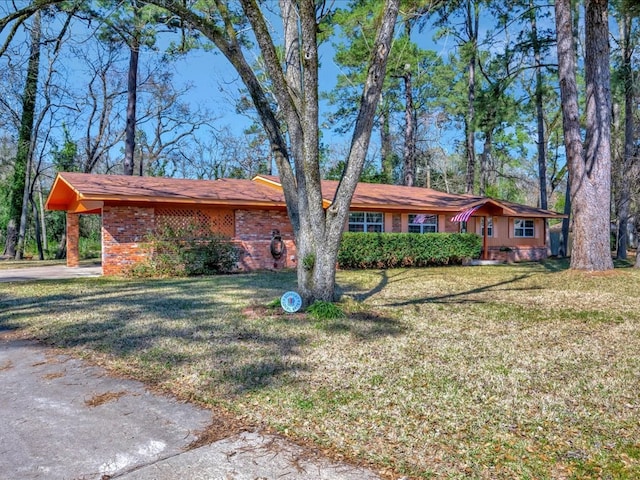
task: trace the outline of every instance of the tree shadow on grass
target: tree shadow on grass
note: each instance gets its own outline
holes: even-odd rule
[[[520,287],[516,286],[517,282],[530,277],[532,273],[524,273],[526,274],[516,275],[506,280],[480,286],[472,289],[441,295],[436,295],[419,298],[401,299],[397,301],[391,301],[381,304],[385,307],[398,307],[430,303],[484,303],[485,301],[474,297],[475,295],[495,292],[498,296],[500,292],[511,291],[520,291],[524,292],[533,290],[540,287]],[[364,292],[356,292],[354,286],[343,288],[340,292],[345,295],[349,295],[357,301],[361,302],[370,298],[381,291],[391,283],[393,282],[406,280],[407,275],[411,275],[411,269],[405,269],[391,276],[387,270],[380,271],[380,280],[376,286]],[[513,288],[504,288],[512,284]]]
[[[399,270],[394,270],[393,274],[386,270],[379,270],[379,281],[374,287],[366,291],[359,291],[361,290],[357,284],[336,285],[336,293],[339,298],[346,295],[349,296],[358,302],[362,302],[372,297],[381,292],[392,283],[405,280],[411,275],[411,269],[403,269]]]
[[[75,289],[42,291],[36,296],[22,293],[0,297],[0,329],[23,328],[36,339],[53,346],[99,352],[121,359],[127,372],[149,383],[167,382],[183,372],[224,382],[211,389],[236,394],[269,386],[289,373],[304,370],[306,365],[292,360],[307,341],[307,335],[299,329],[272,328],[261,319],[247,319],[242,313],[241,297],[252,298],[271,295],[271,290],[256,292],[255,278],[230,277],[211,279],[187,279],[151,282],[103,281],[82,281],[74,283]]]
[[[531,287],[521,288],[523,287],[503,288],[506,286],[516,283],[531,276],[528,274],[522,274],[506,280],[485,285],[464,291],[447,294],[407,300],[396,302],[390,302],[384,305],[395,307],[428,303],[442,303],[446,304],[455,303],[486,303],[486,300],[473,298],[474,295],[483,294],[494,292],[498,295],[502,292],[509,291],[518,291],[525,292],[535,289]]]
[[[381,337],[388,337],[399,336],[407,333],[408,327],[405,323],[388,315],[372,311],[363,311],[349,314],[345,317],[327,320],[314,320],[314,327],[331,334],[349,334],[362,341],[373,341]]]

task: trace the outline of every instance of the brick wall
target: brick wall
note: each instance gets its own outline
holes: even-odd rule
[[[79,214],[67,213],[66,216],[66,253],[67,251],[66,263],[67,267],[79,267]]]
[[[241,252],[238,268],[242,270],[295,268],[297,264],[297,256],[292,227],[285,211],[251,210],[235,210],[235,242]],[[282,255],[276,259],[271,253],[272,238],[276,230],[282,239]]]
[[[296,268],[297,263],[297,255],[292,228],[285,211],[254,210],[235,210],[235,235],[233,240],[240,250],[238,269],[242,271],[269,269]],[[102,266],[104,275],[116,275],[124,273],[131,266],[148,258],[145,240],[148,233],[155,229],[155,212],[153,208],[126,206],[104,206],[102,214]],[[491,246],[488,253],[489,259],[513,262],[524,261],[534,261],[546,258],[546,246],[517,245],[507,249]],[[79,215],[67,214],[67,234],[70,247],[77,244]],[[70,267],[78,264],[77,249],[69,248],[67,262]],[[445,232],[457,231],[459,224],[449,221],[448,216],[445,221]],[[273,246],[282,253],[276,259],[271,251]],[[276,234],[283,242],[273,244],[273,238]],[[394,216],[392,223],[395,231],[399,220]]]
[[[488,260],[494,260],[508,262],[539,261],[547,258],[547,250],[546,246],[514,246],[507,249],[502,249],[498,247],[490,247],[488,251]]]
[[[124,273],[131,266],[146,259],[148,255],[144,245],[146,235],[154,230],[154,209],[150,208],[127,206],[104,206],[102,213],[102,261],[103,275],[116,275]]]
[[[235,214],[235,233],[234,242],[239,248],[241,253],[238,265],[238,270],[247,271],[259,269],[272,269],[295,268],[297,257],[292,228],[285,211],[237,210]],[[147,260],[149,253],[145,247],[145,236],[155,228],[155,214],[153,208],[125,206],[104,206],[102,216],[102,263],[104,275],[117,275],[125,273],[133,264]],[[273,245],[281,254],[277,259],[271,253],[273,235],[277,231],[282,241]]]

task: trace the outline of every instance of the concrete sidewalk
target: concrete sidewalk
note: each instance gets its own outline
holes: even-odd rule
[[[205,446],[188,448],[215,419],[210,411],[149,392],[142,383],[108,376],[104,370],[36,343],[18,339],[10,331],[0,331],[0,479],[91,480],[121,479],[126,480],[208,480],[305,479],[366,480],[379,478],[373,472],[334,462],[293,444],[280,437],[254,432],[243,432]]]
[[[7,282],[38,280],[48,280],[86,277],[96,277],[102,275],[102,267],[94,265],[79,266],[75,268],[71,268],[61,265],[55,265],[51,266],[37,266],[21,268],[5,269],[0,269],[0,283]]]

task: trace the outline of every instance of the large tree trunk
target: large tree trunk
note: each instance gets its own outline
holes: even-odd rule
[[[137,79],[140,45],[135,35],[129,48],[130,52],[130,57],[128,73],[127,101],[125,138],[124,175],[133,175],[134,171],[135,153],[136,114],[137,98]]]
[[[25,185],[23,193],[22,206],[21,210],[18,234],[18,239],[16,247],[15,260],[21,260],[24,256],[24,252],[26,237],[27,225],[29,220],[28,215],[29,199],[31,195],[30,188],[31,190],[31,181],[32,165],[31,156],[32,148],[30,148],[27,159],[27,163],[25,175]]]
[[[270,142],[282,184],[288,213],[294,232],[298,256],[298,290],[306,304],[319,300],[334,301],[335,275],[337,253],[352,197],[364,165],[385,75],[387,61],[399,7],[399,0],[385,0],[374,45],[345,169],[331,206],[325,212],[320,180],[318,102],[318,50],[315,0],[280,0],[283,23],[284,53],[275,47],[266,18],[261,9],[262,3],[254,0],[239,0],[246,18],[251,26],[264,63],[264,72],[270,80],[270,97],[243,54],[241,43],[232,27],[236,17],[227,8],[226,2],[214,2],[218,16],[199,12],[196,6],[187,6],[181,2],[166,2],[162,0],[149,0],[168,9],[209,38],[231,63],[246,87]],[[215,23],[217,18],[225,22],[225,29]],[[278,116],[273,107],[274,99],[277,104]],[[288,136],[288,143],[283,134],[284,130]]]
[[[416,168],[416,127],[417,121],[414,109],[412,79],[411,72],[407,72],[403,75],[405,94],[405,127],[404,150],[404,173],[403,184],[406,186],[414,186],[415,182]]]
[[[586,5],[585,31],[586,35],[586,56],[585,60],[586,80],[586,141],[583,149],[580,131],[578,99],[575,71],[575,49],[571,29],[572,25],[571,0],[557,0],[555,4],[558,47],[559,74],[566,150],[569,168],[574,235],[570,268],[582,270],[607,270],[613,268],[610,245],[610,175],[611,171],[610,154],[610,98],[607,0],[587,0]]]
[[[309,158],[308,166],[311,171],[311,175],[304,169],[307,186],[313,189],[307,192],[315,204],[317,209],[309,209],[309,215],[300,207],[301,217],[308,217],[308,221],[301,221],[298,237],[301,241],[302,248],[298,266],[298,288],[306,304],[316,300],[333,301],[335,293],[335,278],[337,255],[345,222],[349,211],[351,200],[364,165],[374,123],[377,107],[385,76],[386,66],[399,6],[399,0],[387,0],[384,7],[360,103],[360,108],[354,130],[345,170],[331,205],[325,212],[322,206],[319,172],[319,157]],[[306,16],[301,12],[302,47],[305,52],[312,49],[317,56],[317,44],[315,38],[315,23],[313,2],[302,2],[307,8]],[[309,122],[305,126],[317,134],[318,126],[316,117],[316,123]],[[309,271],[308,257],[315,261],[313,268]],[[309,245],[313,245],[314,251],[306,250]],[[308,242],[309,236],[313,236],[314,243]],[[310,73],[317,75],[317,67]],[[318,184],[312,184],[317,179]]]
[[[476,166],[475,141],[475,76],[475,72],[477,60],[477,49],[479,17],[478,9],[472,0],[467,0],[466,9],[466,27],[469,34],[470,56],[468,62],[468,86],[467,97],[468,103],[465,121],[465,147],[467,164],[466,173],[466,186],[465,190],[468,195],[474,192]]]
[[[621,12],[619,24],[620,36],[620,45],[622,60],[622,79],[624,87],[624,143],[623,158],[620,166],[622,170],[619,172],[620,184],[618,210],[618,240],[617,259],[626,259],[628,246],[628,222],[630,214],[631,194],[631,173],[634,160],[634,133],[635,128],[634,121],[634,89],[631,63],[633,51],[631,41],[631,28],[632,20],[626,12]]]
[[[28,191],[29,185],[27,181],[30,171],[30,160],[33,130],[39,74],[41,27],[41,14],[39,10],[34,14],[30,42],[30,53],[25,84],[22,101],[22,112],[18,143],[18,148],[15,162],[14,173],[10,194],[9,217],[5,247],[5,255],[12,257],[21,258],[24,245],[24,232],[26,231]],[[23,232],[21,242],[19,232]]]
[[[493,169],[491,164],[493,131],[489,128],[485,133],[485,140],[483,146],[483,151],[480,156],[481,165],[480,166],[480,188],[479,192],[481,196],[485,196],[490,185],[496,183],[492,181],[492,173]]]
[[[41,225],[39,212],[38,207],[32,196],[30,202],[32,206],[32,211],[34,220],[35,230],[35,236],[38,255],[39,260],[44,260],[44,253],[42,239]]]
[[[535,97],[537,128],[537,140],[538,168],[540,197],[539,204],[542,209],[548,209],[547,177],[546,168],[546,146],[544,125],[543,86],[542,72],[541,49],[539,38],[538,39],[536,12],[534,2],[530,0],[529,5],[531,13],[531,37],[534,56],[534,64],[536,75]]]
[[[563,212],[566,216],[562,221],[562,240],[561,247],[559,255],[565,257],[569,256],[570,253],[569,248],[570,223],[571,219],[570,217],[571,213],[571,196],[570,181],[567,177],[567,183],[565,191],[565,203],[564,212]]]
[[[381,160],[383,183],[391,184],[393,181],[394,156],[391,136],[389,107],[387,103],[383,101],[379,122],[380,124],[379,131],[380,129],[381,153]]]
[[[16,249],[18,234],[18,229],[17,222],[15,218],[9,218],[7,225],[5,241],[5,245],[3,253],[3,257],[14,258],[16,254]]]
[[[41,179],[39,179],[38,184],[38,200],[40,224],[43,246],[43,251],[48,251],[48,241],[46,224],[45,217],[44,201],[43,200]]]

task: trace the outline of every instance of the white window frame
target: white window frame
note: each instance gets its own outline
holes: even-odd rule
[[[348,231],[351,232],[380,233],[384,232],[384,212],[378,212],[353,211],[355,212],[349,212],[348,225]],[[354,215],[362,215],[362,220],[353,221]],[[355,229],[356,226],[361,226],[361,228]]]
[[[487,217],[488,219],[488,230],[487,237],[493,237],[494,233],[493,217]],[[480,231],[482,236],[484,236],[484,221],[485,217],[480,217]]]
[[[515,218],[514,221],[514,238],[535,238],[535,222],[533,219],[521,218]]]
[[[421,223],[414,223],[413,221],[419,214],[408,214],[408,233],[438,233],[438,215],[425,215],[425,222]],[[417,231],[411,232],[412,228]]]

